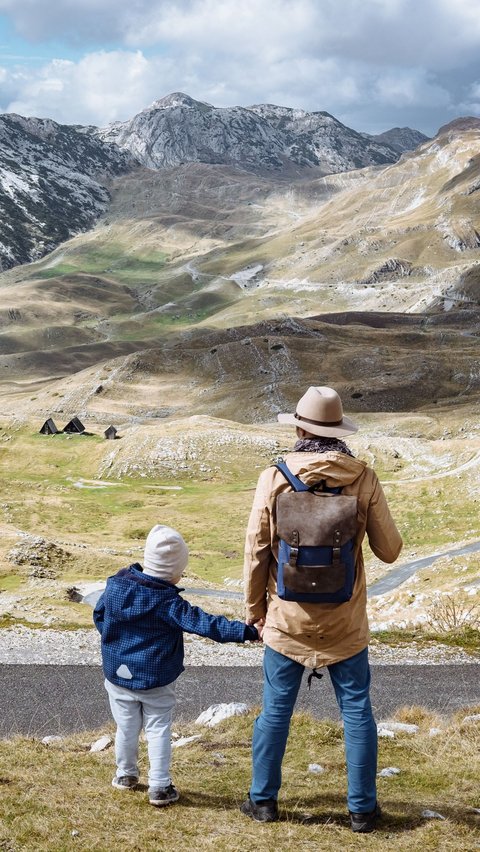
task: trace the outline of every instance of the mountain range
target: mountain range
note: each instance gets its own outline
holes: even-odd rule
[[[240,167],[255,173],[274,173],[290,178],[304,174],[305,169],[317,168],[322,174],[341,172],[370,165],[394,162],[401,151],[417,145],[428,138],[415,131],[389,131],[391,139],[368,136],[350,129],[326,112],[308,112],[265,104],[248,107],[216,108],[209,104],[196,101],[184,94],[178,93],[160,99],[129,121],[115,124],[97,133],[100,138],[132,153],[142,165],[155,169],[174,166],[191,161]]]
[[[265,105],[226,113],[177,94],[157,103],[130,122],[105,129],[61,126],[45,120],[2,117],[3,150],[9,149],[7,193],[12,212],[3,221],[5,270],[0,276],[0,399],[2,414],[32,418],[69,415],[104,420],[165,418],[204,413],[244,422],[265,421],[294,403],[300,385],[333,383],[348,400],[350,411],[408,411],[431,407],[445,412],[479,399],[478,340],[480,325],[480,120],[466,118],[446,125],[436,137],[400,154],[392,148],[417,142],[411,131],[391,131],[389,147],[349,130],[324,113],[311,114]],[[224,162],[212,162],[214,147],[203,149],[192,129],[199,115],[209,115],[214,139],[231,138]],[[355,156],[374,159],[372,164],[354,168],[346,140],[359,140]],[[58,232],[42,236],[42,205],[50,205],[50,219]],[[269,127],[268,141],[255,160],[251,142]],[[177,135],[154,132],[177,116]],[[293,129],[304,140],[301,157],[292,142]],[[281,157],[275,146],[283,132],[286,141]],[[34,254],[33,262],[21,264],[22,252]],[[7,238],[16,235],[17,255]]]
[[[311,113],[269,105],[227,108],[217,108],[177,93],[158,100],[129,121],[113,124],[105,128],[60,125],[49,119],[26,118],[10,113],[0,117],[0,268],[6,269],[16,264],[36,260],[76,233],[87,230],[109,206],[109,179],[142,167],[157,170],[192,162],[229,166],[280,180],[294,181],[307,176],[343,172],[368,166],[394,163],[403,151],[416,147],[428,138],[417,131],[396,128],[376,138],[351,130],[326,112]]]

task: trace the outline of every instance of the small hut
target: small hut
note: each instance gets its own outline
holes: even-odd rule
[[[117,429],[112,425],[111,425],[105,430],[104,435],[107,440],[113,440],[117,438]]]
[[[85,432],[85,426],[81,422],[78,417],[74,417],[67,423],[63,430],[64,433],[71,434],[81,434]]]
[[[44,423],[39,431],[39,434],[50,435],[58,434],[59,432],[57,427],[52,418],[48,418]]]

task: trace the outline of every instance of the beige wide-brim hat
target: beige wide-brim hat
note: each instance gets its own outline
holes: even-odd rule
[[[311,386],[301,398],[298,403],[294,414],[278,414],[278,422],[287,423],[301,428],[308,432],[318,436],[331,437],[341,437],[358,432],[358,426],[343,414],[343,407],[340,397],[336,391],[329,387],[315,387]]]

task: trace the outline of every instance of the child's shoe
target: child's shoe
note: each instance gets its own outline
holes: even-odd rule
[[[138,777],[134,776],[125,775],[120,777],[115,776],[112,780],[112,786],[120,790],[133,789],[137,787],[139,781]]]
[[[149,787],[148,794],[150,804],[157,807],[168,805],[179,800],[179,793],[171,782],[167,787],[163,788]]]

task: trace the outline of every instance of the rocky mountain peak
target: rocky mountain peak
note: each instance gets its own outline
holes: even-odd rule
[[[322,174],[341,172],[372,165],[393,163],[398,159],[398,152],[387,143],[369,138],[345,126],[327,112],[312,112],[267,104],[250,107],[216,107],[197,101],[182,93],[174,93],[159,100],[129,121],[115,123],[97,132],[100,138],[129,151],[142,165],[156,169],[175,166],[187,162],[196,162],[228,165],[259,174],[275,173],[280,177],[300,176],[302,171],[316,169]]]
[[[311,113],[305,110],[298,108],[284,107],[271,104],[256,104],[246,108],[269,120],[279,121],[285,119],[291,122],[302,121],[310,117],[327,117],[332,120],[336,121],[332,115],[325,111],[315,111]]]
[[[212,105],[205,102],[201,102],[194,99],[185,93],[175,92],[156,100],[148,107],[143,112],[147,112],[151,110],[164,109],[171,109],[179,107],[191,109],[202,108],[206,108],[213,109]]]
[[[417,130],[407,127],[395,127],[382,133],[369,137],[374,139],[378,142],[383,142],[387,144],[400,154],[404,152],[413,150],[425,142],[429,141],[429,137]]]
[[[190,163],[225,166],[258,176],[285,181],[345,172],[372,165],[384,165],[394,163],[406,146],[399,148],[395,140],[370,137],[347,127],[326,111],[313,112],[268,104],[219,108],[193,98],[182,92],[173,92],[159,99],[128,121],[114,123],[103,129],[59,124],[50,119],[30,118],[9,114],[0,116],[0,269],[35,260],[74,234],[91,226],[109,204],[107,182],[111,177],[141,165],[155,171]]]

